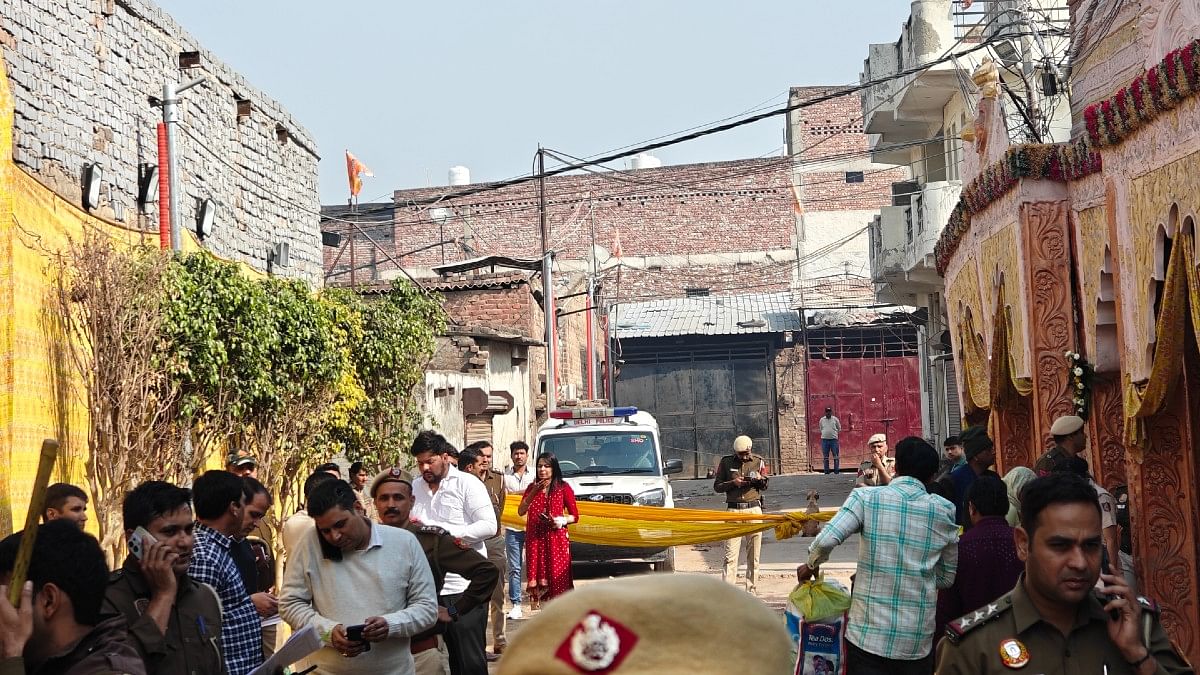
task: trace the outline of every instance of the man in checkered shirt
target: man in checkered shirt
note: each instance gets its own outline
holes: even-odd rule
[[[261,664],[264,659],[261,632],[261,621],[230,553],[234,540],[243,530],[247,497],[243,480],[228,471],[209,471],[197,478],[193,486],[193,500],[197,518],[193,558],[188,570],[189,577],[213,587],[221,601],[222,613],[221,644],[228,675],[244,675]]]
[[[833,549],[855,533],[862,535],[846,633],[848,671],[857,675],[932,673],[934,664],[932,651],[937,591],[952,586],[957,568],[958,527],[955,522],[955,508],[951,503],[926,491],[925,484],[938,471],[939,459],[936,450],[921,438],[909,437],[896,445],[895,476],[888,485],[855,489],[810,546],[808,561],[796,569],[800,582],[811,578]]]

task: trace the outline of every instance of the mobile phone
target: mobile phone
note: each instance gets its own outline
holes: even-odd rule
[[[1093,591],[1102,607],[1106,605],[1113,600],[1115,596],[1105,593],[1098,588]],[[1104,575],[1111,575],[1112,573],[1108,558],[1106,549],[1102,549],[1101,564],[1101,573]],[[1120,614],[1118,610],[1111,610],[1109,613],[1110,618],[1115,621],[1119,619]],[[1103,580],[1100,581],[1103,585]]]
[[[363,632],[365,628],[365,624],[360,624],[356,625],[345,627],[346,636],[348,641],[360,643],[364,644],[366,648],[366,652],[370,650],[370,643],[365,640],[363,636]]]
[[[149,546],[157,541],[144,527],[140,526],[134,530],[127,543],[129,551],[136,559],[140,560],[143,558],[145,551]]]

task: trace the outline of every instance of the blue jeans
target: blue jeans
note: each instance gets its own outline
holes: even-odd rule
[[[514,606],[520,603],[522,599],[523,582],[522,577],[522,556],[524,548],[526,533],[521,531],[506,530],[505,535],[507,562],[509,581],[509,599]]]
[[[830,471],[829,466],[830,455],[832,454],[834,462],[834,472],[840,472],[839,447],[839,439],[821,439],[824,467],[824,471],[827,475]]]

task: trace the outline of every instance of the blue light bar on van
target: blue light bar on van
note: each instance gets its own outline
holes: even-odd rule
[[[563,420],[608,418],[626,418],[635,415],[639,410],[633,406],[610,408],[582,408],[556,409],[550,413],[550,418]]]

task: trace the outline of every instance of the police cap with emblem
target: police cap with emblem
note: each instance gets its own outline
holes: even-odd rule
[[[1084,427],[1085,423],[1081,417],[1074,415],[1058,417],[1053,423],[1050,430],[1051,435],[1055,437],[1068,436],[1078,431]]]
[[[407,483],[411,486],[412,481],[411,474],[406,470],[399,467],[393,466],[379,473],[374,477],[369,485],[368,493],[372,499],[376,497],[376,492],[381,485],[387,482],[402,482]]]
[[[613,579],[583,586],[553,600],[513,636],[499,664],[499,675],[653,674],[657,675],[743,672],[770,675],[792,673],[791,644],[782,621],[763,602],[729,584],[706,575],[676,574]]]

